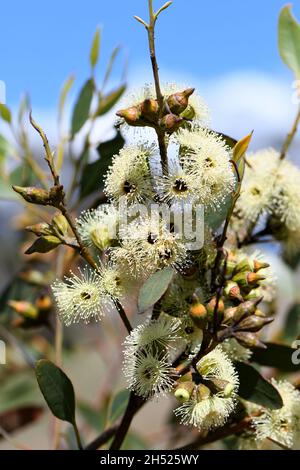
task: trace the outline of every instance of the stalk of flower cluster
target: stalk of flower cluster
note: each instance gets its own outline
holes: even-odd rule
[[[90,252],[88,248],[84,244],[82,240],[81,236],[72,217],[69,213],[66,205],[64,195],[58,207],[61,212],[67,220],[76,240],[78,244],[78,249],[79,253],[91,267],[93,270],[98,271],[98,266]],[[46,135],[42,129],[34,120],[30,112],[30,123],[38,133],[42,139],[46,155],[45,159],[47,163],[51,173],[53,180],[54,186],[60,188],[61,186],[59,174],[57,173],[54,161],[52,152]],[[131,325],[123,308],[120,303],[121,302],[116,302],[115,305],[120,316],[129,334],[132,329]]]

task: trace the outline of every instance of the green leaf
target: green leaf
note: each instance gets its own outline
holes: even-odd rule
[[[240,383],[238,393],[239,396],[244,399],[270,409],[279,409],[284,405],[278,390],[262,377],[259,372],[250,365],[240,362],[235,364],[235,367],[238,373]]]
[[[105,424],[105,413],[101,410],[99,410],[93,407],[89,404],[87,403],[81,402],[79,403],[78,404],[78,409],[83,418],[88,425],[95,430],[100,433],[104,428]]]
[[[70,380],[63,371],[50,361],[43,359],[38,361],[36,367],[36,375],[38,384],[47,404],[54,416],[61,420],[69,422],[74,426],[75,424],[75,396],[73,386]]]
[[[124,145],[125,142],[119,130],[116,135],[113,139],[106,142],[102,143],[97,147],[97,151],[100,157],[98,160],[85,166],[83,171],[81,180],[80,185],[80,195],[81,199],[90,195],[95,191],[101,191],[104,186],[103,177],[107,171],[111,163],[113,155],[117,154]]]
[[[109,415],[109,421],[113,423],[114,422],[120,417],[122,416],[126,409],[128,403],[130,392],[129,390],[125,389],[120,391],[119,391],[113,399],[110,406]]]
[[[294,73],[298,80],[300,77],[300,26],[294,17],[291,12],[291,5],[286,5],[281,11],[279,19],[278,30],[278,40],[279,50],[281,57],[283,61]]]
[[[58,247],[61,243],[61,241],[56,237],[52,235],[48,235],[36,239],[32,245],[25,251],[25,254],[29,255],[35,253],[47,253]]]
[[[163,295],[166,291],[171,281],[175,271],[171,268],[166,268],[159,271],[150,276],[149,278],[142,287],[139,293],[138,304],[139,311],[143,312],[154,305]]]
[[[120,50],[120,48],[118,45],[113,51],[110,58],[105,74],[104,78],[103,85],[102,87],[104,88],[108,81],[110,77],[113,66],[117,56]]]
[[[98,61],[99,57],[100,37],[100,30],[98,27],[93,38],[91,49],[90,52],[90,64],[93,69],[96,65]]]
[[[59,120],[61,120],[63,113],[63,112],[65,105],[66,100],[69,93],[74,82],[75,78],[72,74],[65,82],[62,87],[59,100],[58,111]]]
[[[10,109],[5,105],[6,104],[0,103],[0,115],[4,121],[5,121],[10,124],[12,119],[11,113]]]
[[[93,79],[88,79],[81,90],[73,111],[71,128],[72,138],[81,129],[89,117],[90,109],[93,95],[94,91],[94,83]]]
[[[99,100],[99,104],[97,110],[95,114],[97,117],[101,116],[105,114],[113,108],[113,107],[119,100],[123,94],[126,88],[126,85],[121,85],[121,86],[104,97],[100,97]]]
[[[300,370],[300,364],[293,364],[292,360],[292,356],[295,351],[296,350],[285,345],[272,343],[265,343],[268,349],[262,350],[255,350],[250,360],[264,366],[267,366],[276,368],[283,372],[295,372]]]
[[[8,140],[2,135],[0,135],[0,160],[8,155],[12,154],[14,151],[13,147],[12,146]]]
[[[300,333],[300,303],[295,303],[290,309],[287,315],[286,320],[286,321],[283,333],[283,340],[290,343],[293,342]]]
[[[20,103],[18,113],[18,121],[20,125],[22,121],[23,121],[23,119],[25,112],[30,110],[30,99],[28,95],[26,93],[21,100]]]

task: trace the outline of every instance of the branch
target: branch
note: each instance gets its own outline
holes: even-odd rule
[[[110,450],[118,450],[120,449],[128,431],[132,421],[135,415],[140,408],[144,405],[145,401],[142,397],[137,396],[134,392],[131,392],[126,410],[121,422],[116,432],[115,437],[110,447]]]
[[[288,150],[296,134],[300,120],[300,106],[299,108],[296,117],[293,123],[291,131],[288,134],[284,142],[282,147],[280,156],[280,160],[283,160],[286,156]]]
[[[116,432],[118,428],[118,425],[114,425],[106,430],[99,436],[93,441],[85,447],[85,450],[96,450],[106,443],[113,437]]]
[[[209,433],[206,437],[199,436],[194,440],[188,444],[182,447],[175,449],[176,450],[184,451],[189,450],[196,450],[200,447],[214,442],[225,438],[234,434],[237,434],[245,430],[251,426],[253,416],[249,416],[240,422],[228,427],[219,429],[212,433]]]

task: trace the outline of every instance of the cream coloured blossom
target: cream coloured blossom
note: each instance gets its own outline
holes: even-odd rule
[[[113,162],[107,173],[105,181],[105,191],[108,197],[114,201],[118,202],[119,198],[125,197],[129,203],[140,202],[153,198],[153,193],[151,179],[150,165],[149,161],[154,151],[153,147],[148,147],[141,145],[133,145],[125,147],[113,158]]]
[[[213,393],[205,386],[208,392],[206,396],[199,396],[196,390],[190,399],[175,410],[175,414],[180,418],[182,424],[195,426],[200,430],[209,430],[224,425],[230,415],[234,411],[236,404],[236,395],[239,383],[238,377],[233,365],[220,346],[217,347],[201,359],[196,366],[203,382],[213,380],[221,381],[225,385],[217,392]]]
[[[146,398],[149,397],[163,395],[171,390],[174,384],[174,371],[169,362],[167,354],[159,352],[154,352],[152,349],[144,348],[132,355],[126,357],[124,362],[123,371],[128,383],[128,387],[138,395]]]
[[[88,246],[94,246],[101,250],[107,249],[116,237],[118,225],[118,220],[119,216],[116,208],[110,204],[102,204],[97,209],[84,211],[76,221],[76,225],[79,233],[84,244]]]
[[[300,393],[293,385],[286,381],[276,381],[275,379],[271,379],[272,386],[276,387],[282,398],[283,402],[283,407],[277,410],[272,410],[266,409],[257,417],[253,418],[253,423],[256,433],[257,440],[261,442],[265,439],[270,438],[279,443],[290,448],[293,447],[294,442],[300,431]]]
[[[233,166],[231,162],[231,151],[222,138],[213,132],[203,128],[193,127],[191,130],[187,129],[182,129],[177,133],[176,138],[179,145],[180,159],[184,169],[187,173],[193,176],[194,186],[194,190],[197,196],[197,201],[202,204],[208,209],[218,209],[225,201],[228,195],[234,193],[236,182],[236,177]]]

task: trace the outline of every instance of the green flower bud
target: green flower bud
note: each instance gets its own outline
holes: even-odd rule
[[[233,277],[233,281],[237,282],[242,288],[249,287],[254,287],[258,285],[259,281],[263,280],[266,278],[265,277],[256,273],[252,272],[248,272],[244,271],[246,272],[240,272]]]
[[[169,134],[171,134],[180,128],[180,127],[184,121],[183,118],[179,117],[174,114],[167,114],[161,119],[159,123],[162,129]]]
[[[189,97],[194,93],[195,89],[194,88],[190,88],[188,89],[187,89],[182,92],[178,92],[173,94],[168,97],[167,102],[168,105],[171,112],[178,115],[184,111],[187,108],[188,104]]]
[[[51,228],[48,223],[39,223],[31,226],[27,226],[26,229],[26,231],[33,233],[39,237],[43,235],[48,235],[52,233]]]
[[[38,316],[38,310],[31,302],[25,301],[19,301],[9,300],[8,304],[14,311],[20,315],[21,315],[26,318],[32,319],[36,319]]]
[[[257,332],[261,329],[266,325],[272,322],[275,319],[268,317],[270,318],[264,318],[254,315],[252,315],[244,319],[238,324],[237,329],[239,331],[244,331]]]
[[[251,348],[256,347],[264,349],[266,349],[266,345],[260,341],[254,333],[248,332],[243,332],[239,331],[234,333],[234,336],[237,341],[243,346],[247,348]]]
[[[226,284],[224,291],[224,294],[230,299],[235,300],[239,300],[237,301],[243,302],[243,297],[242,297],[239,285],[236,282],[230,281]]]
[[[181,383],[176,387],[174,395],[177,400],[183,403],[187,401],[191,398],[195,386],[194,382],[190,381],[191,382],[185,382]]]
[[[52,222],[53,227],[55,228],[60,235],[65,236],[67,233],[69,225],[67,220],[62,214],[58,214],[53,217]]]
[[[50,194],[47,190],[40,188],[32,187],[28,187],[12,186],[13,190],[22,196],[24,200],[30,203],[42,205],[49,205],[51,201]]]
[[[199,302],[196,302],[191,305],[190,309],[189,314],[196,326],[202,329],[204,328],[207,322],[207,310],[205,306]]]

